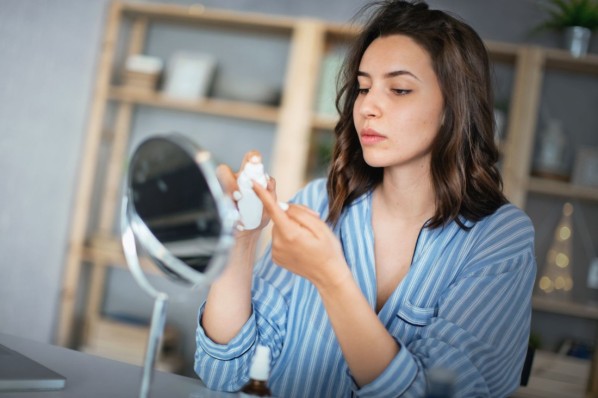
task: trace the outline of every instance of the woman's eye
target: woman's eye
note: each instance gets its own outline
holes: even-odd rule
[[[369,92],[369,88],[358,88],[358,94],[361,95],[367,94]]]
[[[409,94],[412,90],[402,89],[392,89],[392,93],[393,92],[398,95],[405,95]]]

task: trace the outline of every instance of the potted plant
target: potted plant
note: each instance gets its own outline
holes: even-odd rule
[[[545,8],[549,15],[548,19],[546,20],[537,27],[538,30],[552,30],[564,32],[565,37],[565,45],[574,56],[579,57],[585,55],[587,51],[592,32],[598,28],[598,0],[546,0]]]

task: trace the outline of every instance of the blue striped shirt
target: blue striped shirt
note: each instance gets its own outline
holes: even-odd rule
[[[394,291],[378,314],[379,319],[400,345],[399,353],[377,379],[361,387],[356,384],[344,359],[317,290],[310,282],[273,264],[269,247],[255,267],[252,291],[252,315],[238,334],[226,345],[217,344],[208,338],[199,323],[196,339],[195,371],[210,389],[237,391],[247,382],[251,359],[257,344],[268,345],[272,353],[272,367],[269,383],[274,395],[281,398],[380,397],[425,397],[427,372],[435,368],[447,369],[455,374],[454,387],[457,397],[506,397],[518,387],[528,342],[531,311],[531,294],[535,277],[534,232],[529,218],[513,205],[507,204],[479,222],[464,222],[472,228],[466,232],[454,222],[437,229],[421,228],[409,272]],[[371,192],[357,199],[343,211],[335,232],[341,241],[346,260],[360,288],[374,310],[376,303],[376,281],[374,255],[374,236],[371,221]],[[298,193],[294,200],[316,210],[324,220],[328,211],[328,200],[324,180],[316,180]]]

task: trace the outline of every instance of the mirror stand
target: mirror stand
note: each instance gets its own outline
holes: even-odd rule
[[[144,253],[152,260],[161,274],[187,291],[202,286],[206,286],[215,279],[225,266],[229,251],[234,241],[234,227],[238,219],[238,213],[231,199],[226,196],[216,176],[216,168],[212,162],[210,153],[202,149],[192,141],[178,134],[149,137],[136,148],[131,158],[121,211],[121,239],[126,262],[136,282],[154,301],[154,305],[144,362],[139,398],[149,397],[154,368],[165,326],[166,311],[169,296],[152,285],[142,270],[137,250],[137,244],[144,249]]]
[[[158,349],[163,333],[165,324],[168,299],[168,295],[164,293],[160,293],[155,298],[148,341],[146,351],[146,356],[144,360],[143,375],[141,384],[139,397],[144,398],[148,397]]]
[[[139,395],[139,398],[148,398],[158,349],[164,331],[168,300],[168,296],[166,293],[157,291],[149,282],[142,271],[137,252],[135,237],[130,224],[125,215],[122,219],[121,231],[122,229],[122,241],[123,249],[126,261],[136,281],[148,295],[154,298],[154,305],[151,319],[150,328],[143,368],[142,378]],[[128,197],[123,197],[122,214],[124,215],[128,214]]]

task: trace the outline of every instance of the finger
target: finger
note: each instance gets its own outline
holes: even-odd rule
[[[267,181],[267,190],[270,192],[275,194],[276,192],[276,181],[273,177],[269,177]]]
[[[318,217],[314,216],[313,211],[307,207],[298,205],[292,204],[286,212],[287,216],[294,221],[312,233],[315,237],[322,237],[322,227],[327,227]]]
[[[251,159],[256,156],[260,158],[260,163],[262,158],[262,157],[260,152],[256,150],[253,150],[246,152],[242,161],[242,162],[240,170],[243,170],[245,166],[245,164],[249,162],[250,160]]]
[[[304,212],[305,211],[311,215],[316,217],[316,218],[320,219],[320,217],[319,213],[318,213],[312,209],[302,204],[298,204],[292,203],[293,207],[301,208]]]
[[[256,194],[260,199],[263,203],[264,207],[270,216],[273,222],[283,229],[288,227],[292,227],[293,224],[282,209],[279,206],[277,202],[272,195],[272,194],[259,184],[253,183],[253,188]]]
[[[217,177],[226,194],[230,196],[234,191],[238,190],[238,188],[235,175],[230,167],[227,165],[222,164],[217,167],[216,172]]]

